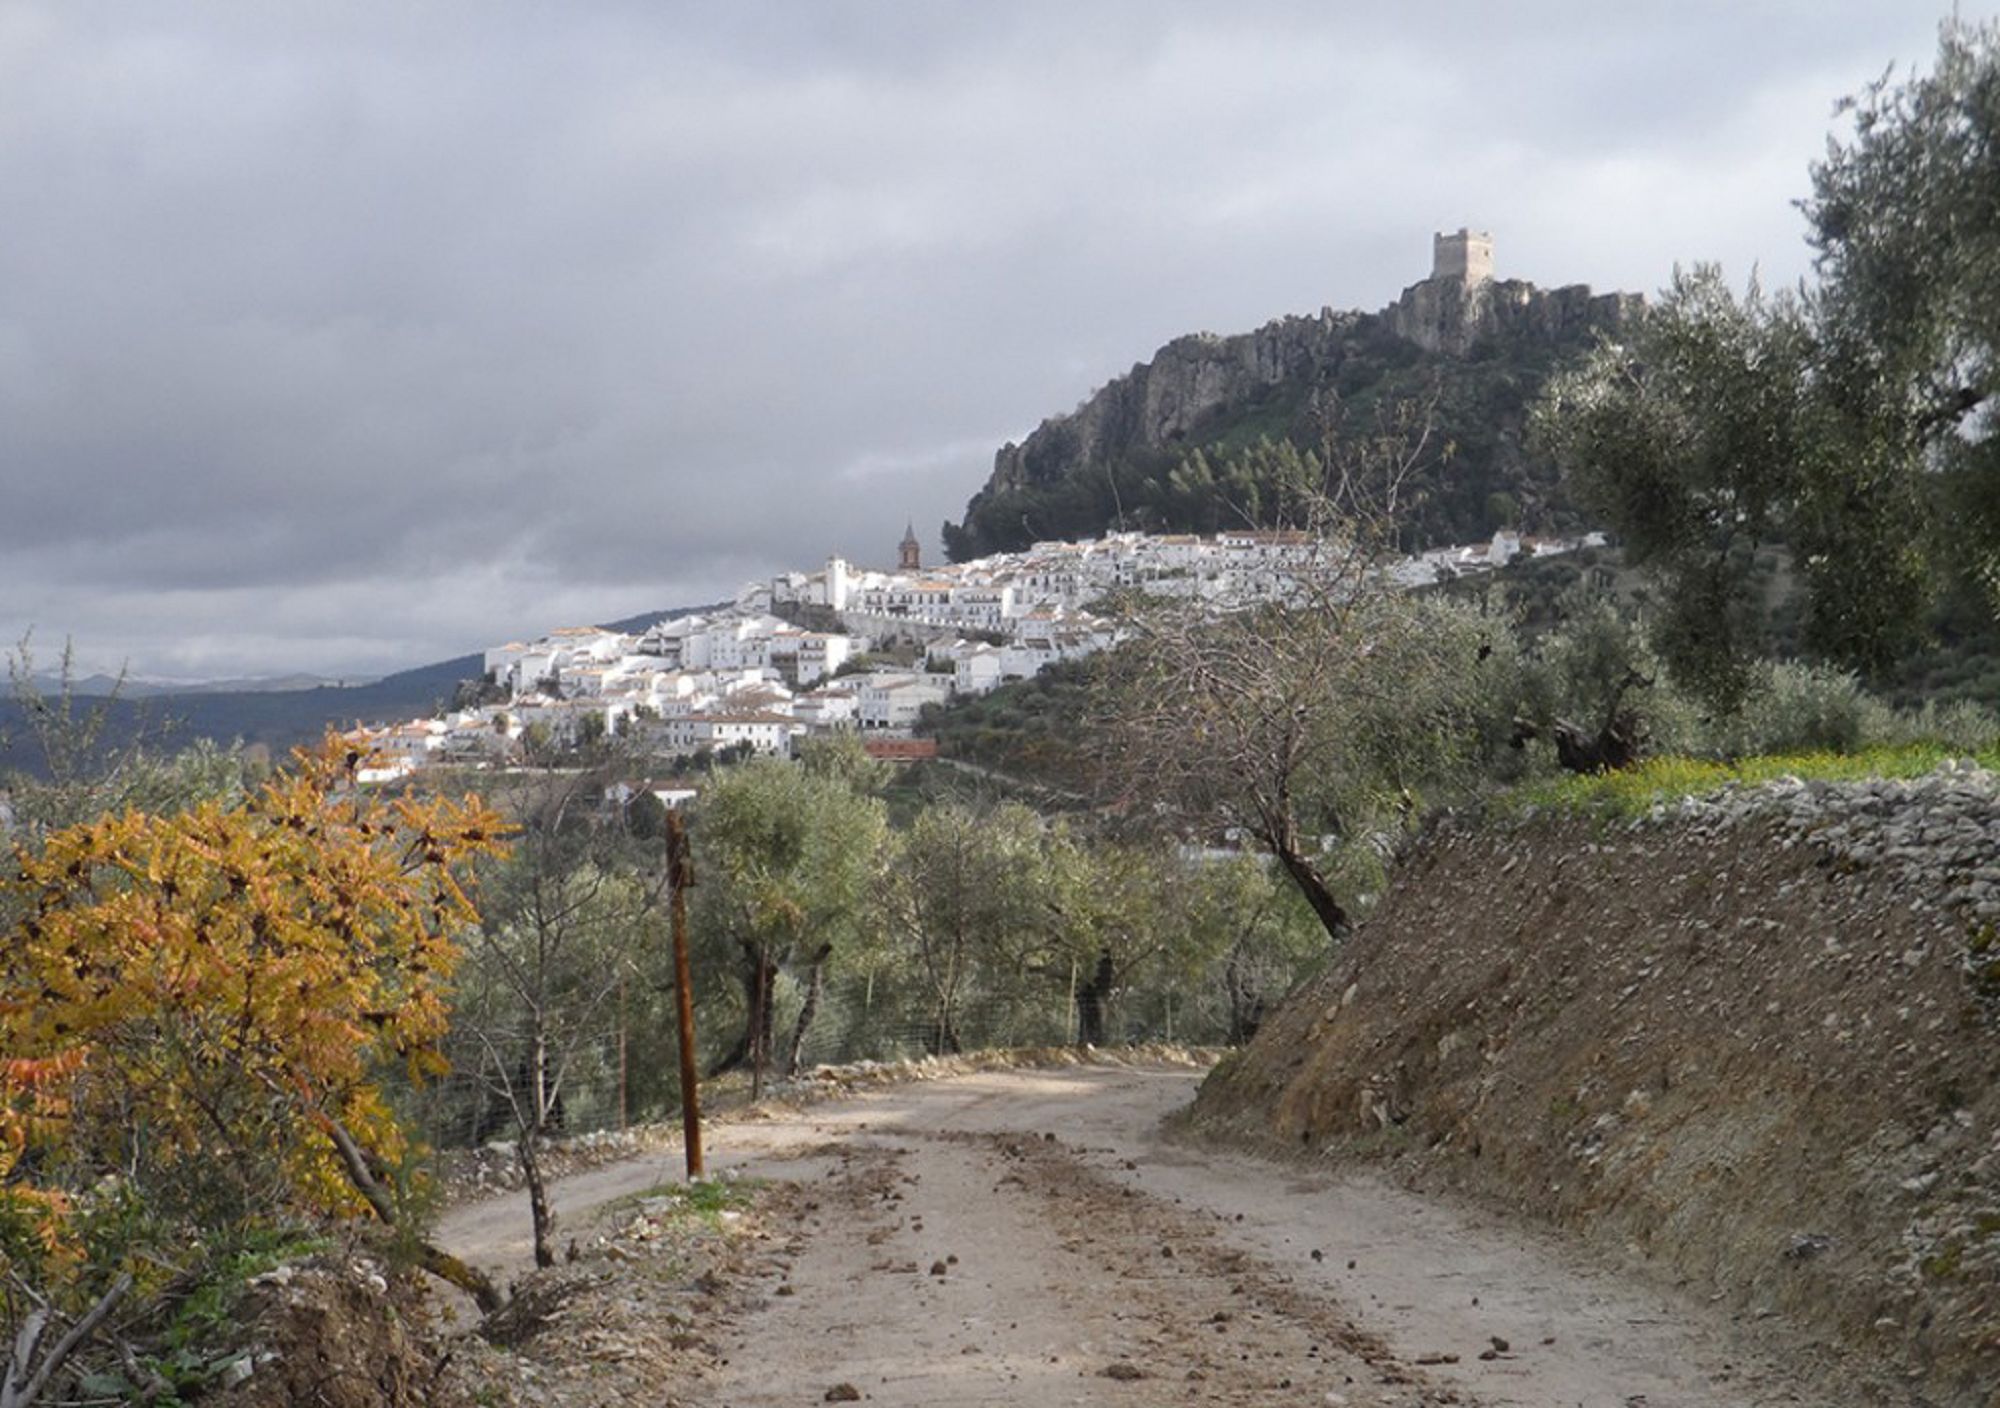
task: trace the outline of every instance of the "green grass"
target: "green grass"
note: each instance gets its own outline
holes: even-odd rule
[[[1592,776],[1568,775],[1523,785],[1504,795],[1503,809],[1519,813],[1530,807],[1562,814],[1631,817],[1645,814],[1655,805],[1714,794],[1732,786],[1750,787],[1788,777],[1803,780],[1838,781],[1917,778],[1931,772],[1950,759],[1967,757],[1966,752],[1930,742],[1870,748],[1846,754],[1820,752],[1759,757],[1724,762],[1684,757],[1656,757],[1626,771]],[[1983,767],[2000,771],[2000,742],[1970,756]]]
[[[690,1183],[674,1182],[665,1183],[619,1198],[607,1206],[607,1213],[625,1214],[635,1210],[643,1203],[664,1199],[671,1205],[660,1214],[663,1220],[691,1219],[719,1225],[722,1213],[750,1208],[763,1181],[755,1179],[705,1179]]]
[[[140,1377],[152,1385],[143,1400],[164,1408],[181,1408],[206,1396],[232,1362],[242,1358],[247,1351],[229,1347],[239,1336],[238,1308],[253,1277],[327,1250],[333,1243],[297,1228],[273,1227],[250,1229],[233,1248],[219,1252],[173,1310],[151,1351],[136,1356]],[[100,1368],[83,1373],[79,1386],[86,1398],[123,1402],[142,1401],[140,1388],[120,1369]]]

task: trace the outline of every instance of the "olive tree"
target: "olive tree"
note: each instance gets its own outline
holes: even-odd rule
[[[1880,81],[1844,105],[1852,126],[1811,169],[1813,193],[1803,204],[1817,256],[1815,278],[1796,292],[1767,298],[1753,284],[1738,296],[1710,266],[1682,273],[1627,337],[1551,383],[1535,417],[1536,436],[1665,590],[1654,639],[1671,667],[1724,711],[1738,708],[1752,684],[1748,663],[1765,645],[1746,550],[1767,542],[1789,546],[1802,588],[1805,648],[1835,663],[1876,671],[1922,641],[1927,610],[1946,590],[1974,582],[2000,592],[2000,444],[1992,434],[1991,404],[2000,386],[2000,295],[1991,271],[2000,263],[2000,101],[2000,28],[1948,21],[1936,63],[1930,74]]]
[[[760,759],[720,771],[700,797],[692,818],[697,870],[698,935],[740,984],[743,1007],[742,1033],[713,1069],[717,1072],[749,1064],[758,1082],[776,1053],[774,987],[781,972],[791,971],[806,995],[783,1056],[787,1069],[798,1061],[818,1010],[828,965],[839,953],[868,940],[871,888],[879,872],[886,826],[881,800],[854,789],[851,771]]]
[[[962,1050],[961,1009],[974,993],[993,997],[1008,987],[1012,947],[1021,936],[1046,928],[1048,876],[1042,819],[1018,804],[983,805],[941,800],[925,807],[892,844],[881,888],[882,911],[906,966],[921,978],[927,1045],[934,1055]]]
[[[1428,790],[1458,780],[1495,736],[1490,717],[1506,710],[1490,668],[1506,630],[1464,602],[1401,591],[1381,572],[1376,536],[1356,522],[1323,518],[1294,551],[1276,594],[1249,607],[1216,610],[1198,601],[1152,607],[1126,622],[1130,640],[1114,655],[1102,697],[1112,788],[1128,811],[1188,835],[1245,841],[1271,855],[1331,935],[1345,933],[1350,914],[1325,873],[1325,854],[1337,842],[1411,816]]]
[[[601,1053],[616,1016],[615,1005],[657,941],[663,880],[657,851],[602,814],[603,773],[546,770],[520,774],[499,798],[520,823],[510,854],[486,867],[482,921],[471,941],[455,995],[452,1032],[459,1069],[473,1081],[480,1106],[496,1111],[512,1135],[529,1198],[537,1265],[555,1262],[555,1218],[540,1157],[539,1142],[564,1127],[566,1100]],[[656,984],[634,984],[649,993]]]

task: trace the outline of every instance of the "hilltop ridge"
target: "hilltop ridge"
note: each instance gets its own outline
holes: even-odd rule
[[[1272,496],[1242,492],[1242,480],[1207,494],[1188,491],[1225,460],[1265,441],[1313,451],[1326,437],[1370,433],[1401,407],[1432,402],[1436,452],[1422,469],[1407,528],[1408,547],[1475,539],[1507,527],[1555,533],[1579,526],[1552,468],[1524,446],[1526,411],[1550,371],[1635,315],[1644,302],[1637,294],[1595,293],[1583,284],[1544,290],[1527,281],[1494,278],[1491,237],[1465,230],[1434,237],[1432,271],[1378,313],[1333,310],[1280,317],[1246,334],[1185,334],[1094,392],[1071,412],[1046,419],[1022,441],[1000,447],[988,482],[971,498],[961,523],[944,525],[947,548],[955,560],[1119,528],[1193,532],[1268,518]]]

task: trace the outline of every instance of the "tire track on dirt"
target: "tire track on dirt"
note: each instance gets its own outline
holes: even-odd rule
[[[1089,1169],[1078,1151],[1051,1138],[879,1128],[845,1151],[833,1176],[790,1193],[797,1257],[775,1258],[751,1273],[771,1277],[765,1296],[749,1300],[725,1336],[724,1362],[700,1401],[728,1408],[763,1408],[844,1399],[849,1392],[883,1405],[1153,1404],[1164,1400],[1205,1404],[1438,1405],[1464,1401],[1426,1381],[1329,1301],[1300,1291],[1275,1269],[1246,1253],[1218,1244],[1196,1218]]]

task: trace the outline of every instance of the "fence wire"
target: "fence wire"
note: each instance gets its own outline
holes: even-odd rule
[[[999,1048],[1067,1045],[1078,1041],[1083,1020],[1073,988],[1053,980],[1008,991],[967,991],[942,1011],[936,997],[890,975],[846,978],[826,985],[798,1051],[797,1070],[867,1060],[890,1061]],[[663,1001],[648,1007],[603,1010],[582,1033],[550,1041],[544,1074],[554,1093],[547,1130],[563,1136],[585,1135],[673,1117],[678,1113],[678,1046],[671,1004]],[[533,1082],[524,1055],[532,1045],[520,1031],[475,1036],[461,1029],[446,1040],[449,1074],[397,1090],[398,1104],[432,1148],[462,1148],[518,1138]],[[1212,994],[1147,989],[1124,992],[1106,1010],[1105,1041],[1113,1045],[1165,1040],[1199,1044],[1225,1041],[1230,1023]],[[739,993],[726,989],[699,994],[700,1067],[705,1077],[744,1040],[747,1015]],[[780,975],[772,995],[772,1030],[766,1070],[775,1079],[793,1073],[792,1053],[806,993],[789,975]]]

